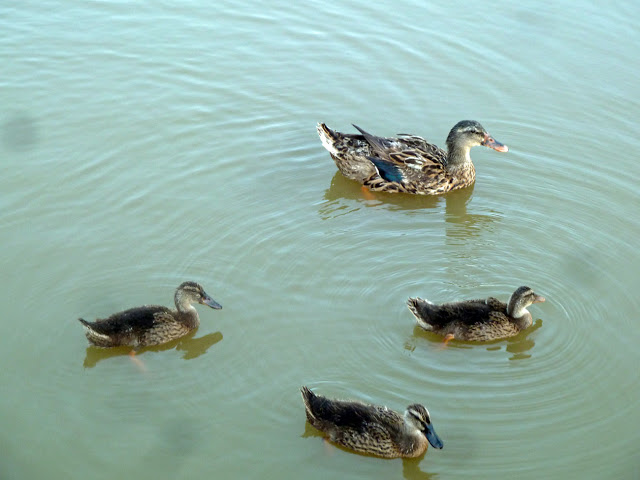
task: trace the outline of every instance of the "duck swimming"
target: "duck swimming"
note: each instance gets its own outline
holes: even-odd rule
[[[199,326],[199,316],[192,303],[200,303],[219,310],[223,307],[215,301],[203,290],[202,286],[195,282],[188,281],[183,283],[176,289],[174,297],[176,311],[163,306],[149,305],[133,308],[114,314],[107,318],[89,322],[81,318],[79,320],[85,328],[85,335],[91,344],[100,347],[133,346],[131,347],[158,345],[182,337]]]
[[[360,453],[373,455],[384,458],[413,457],[421,456],[427,450],[429,442],[434,448],[443,449],[443,443],[434,430],[429,413],[425,407],[419,404],[408,405],[404,416],[383,406],[370,405],[358,402],[334,400],[315,394],[304,385],[301,389],[307,417],[310,424],[327,435],[330,441]]]
[[[432,195],[441,194],[471,185],[475,180],[475,169],[470,156],[470,149],[475,146],[482,145],[500,152],[508,152],[508,147],[492,138],[478,121],[464,120],[457,123],[448,134],[446,151],[417,136],[401,134],[396,138],[385,138],[372,135],[355,125],[360,134],[347,134],[332,130],[323,123],[317,124],[317,130],[323,146],[329,151],[339,170],[345,177],[360,182],[370,190],[375,191]]]
[[[513,336],[532,325],[532,317],[527,308],[530,304],[544,302],[545,298],[536,294],[531,288],[522,285],[511,295],[508,305],[492,297],[485,299],[461,301],[437,305],[420,298],[408,298],[408,307],[415,317],[419,326],[426,330],[445,336],[445,343],[452,339],[471,341],[487,341],[505,338]]]

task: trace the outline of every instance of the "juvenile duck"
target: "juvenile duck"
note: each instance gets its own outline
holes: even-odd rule
[[[323,123],[316,125],[321,142],[331,155],[341,173],[348,178],[359,182],[372,191],[397,192],[430,195],[440,194],[471,185],[475,179],[475,169],[470,156],[470,149],[477,145],[482,145],[500,152],[508,152],[508,147],[492,138],[478,121],[464,120],[457,123],[450,131],[446,141],[448,152],[417,136],[401,134],[396,138],[384,138],[371,135],[355,125],[353,126],[362,134],[347,134],[332,130]]]
[[[512,295],[507,305],[492,297],[486,299],[470,300],[436,305],[426,300],[419,298],[408,298],[408,307],[416,318],[418,325],[426,330],[445,336],[445,342],[454,338],[459,340],[472,341],[487,341],[511,337],[532,325],[532,317],[527,308],[530,304],[544,302],[545,298],[534,293],[531,288],[522,285]]]
[[[103,347],[129,346],[136,347],[162,344],[183,336],[200,325],[199,316],[192,303],[201,303],[215,309],[223,308],[208,295],[198,283],[188,281],[181,284],[176,290],[174,298],[176,311],[163,306],[150,305],[133,308],[114,314],[107,318],[89,322],[81,318],[79,320],[85,328],[85,334],[90,343],[96,346]]]
[[[358,452],[386,458],[409,457],[419,457],[427,450],[429,442],[434,448],[443,449],[443,443],[434,430],[429,413],[425,407],[419,404],[413,404],[408,406],[403,416],[383,406],[369,405],[359,402],[334,400],[314,394],[308,387],[303,386],[301,390],[308,420],[310,424],[327,435],[330,441]]]

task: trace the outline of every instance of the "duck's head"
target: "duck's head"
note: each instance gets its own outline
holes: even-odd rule
[[[413,404],[408,406],[404,414],[405,422],[419,430],[427,439],[434,448],[443,449],[443,442],[436,433],[433,427],[428,410],[422,404]]]
[[[194,303],[198,303],[203,304],[215,309],[220,309],[223,307],[214,300],[206,293],[201,285],[196,282],[190,281],[185,281],[177,289],[175,295],[175,301],[176,305],[190,305]]]
[[[492,138],[479,122],[471,120],[464,120],[457,123],[450,131],[446,141],[449,152],[464,152],[468,153],[469,149],[478,145],[482,145],[493,149],[500,152],[508,152],[508,147]]]
[[[527,309],[528,306],[534,303],[540,303],[545,301],[545,298],[536,294],[532,289],[526,286],[521,286],[512,295],[508,303],[507,310],[508,315],[514,318],[520,318],[525,315],[531,316]]]

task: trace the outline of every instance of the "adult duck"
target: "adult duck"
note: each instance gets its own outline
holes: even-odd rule
[[[382,406],[370,405],[359,402],[330,399],[316,394],[307,387],[302,387],[301,391],[308,421],[316,428],[326,434],[330,441],[359,453],[368,454],[386,458],[409,457],[418,457],[425,453],[429,444],[438,449],[443,448],[443,443],[434,430],[429,413],[423,405],[417,404],[409,405],[403,415]]]
[[[408,307],[415,317],[419,326],[426,330],[445,337],[445,343],[452,339],[468,341],[490,341],[514,336],[532,325],[532,317],[527,307],[534,303],[544,302],[545,298],[536,294],[532,289],[526,286],[522,286],[515,290],[508,303],[504,303],[493,297],[485,299],[471,300],[448,303],[437,305],[421,298],[408,298]]]
[[[198,314],[192,303],[198,303],[203,304],[215,309],[222,309],[221,305],[211,298],[198,283],[189,281],[183,283],[176,289],[174,299],[176,311],[163,306],[151,305],[137,307],[113,314],[107,318],[90,322],[80,318],[79,320],[84,327],[86,336],[90,344],[100,347],[106,347],[129,346],[133,347],[157,345],[179,338],[198,327],[200,322]]]
[[[470,156],[470,149],[475,146],[482,145],[500,152],[508,152],[508,147],[492,138],[478,121],[464,120],[457,123],[450,131],[446,141],[447,147],[446,151],[418,136],[402,134],[395,138],[385,138],[372,135],[355,125],[360,134],[352,134],[342,133],[332,130],[323,123],[317,124],[317,130],[323,146],[329,151],[339,170],[347,178],[358,181],[370,190],[375,191],[432,195],[441,194],[471,185],[475,180],[475,169]]]

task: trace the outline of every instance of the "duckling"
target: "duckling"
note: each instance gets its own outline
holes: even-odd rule
[[[450,131],[446,140],[448,152],[417,136],[401,134],[396,138],[383,138],[372,135],[355,125],[360,134],[346,134],[332,130],[323,123],[316,125],[321,142],[331,155],[341,173],[348,178],[359,182],[372,191],[434,195],[441,194],[471,185],[475,180],[475,169],[470,156],[470,149],[475,146],[482,145],[500,152],[508,152],[508,147],[492,138],[478,121],[464,120],[457,123]]]
[[[188,281],[183,283],[176,289],[174,297],[176,311],[163,306],[149,305],[133,308],[114,314],[107,318],[89,322],[81,318],[78,319],[84,327],[86,336],[90,344],[100,347],[133,346],[131,347],[158,345],[181,337],[199,326],[199,316],[192,304],[196,302],[206,305],[214,309],[219,309],[223,307],[211,298],[197,282]]]
[[[514,291],[507,305],[492,297],[485,299],[463,301],[436,305],[426,300],[419,298],[408,298],[408,308],[416,318],[419,326],[426,330],[445,336],[445,343],[454,338],[459,340],[472,341],[487,341],[505,338],[513,336],[532,325],[532,317],[527,308],[530,304],[544,302],[545,298],[536,294],[532,289],[523,285]]]
[[[409,457],[419,457],[427,450],[429,442],[434,448],[443,449],[443,443],[434,430],[428,410],[421,404],[408,405],[404,416],[383,406],[370,405],[353,401],[332,400],[314,393],[304,385],[301,389],[307,417],[310,424],[327,435],[330,441],[360,453],[386,458]]]

